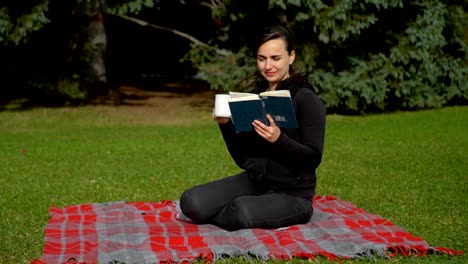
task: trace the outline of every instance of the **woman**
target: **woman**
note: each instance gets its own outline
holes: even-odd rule
[[[295,57],[293,34],[282,25],[266,28],[261,36],[255,49],[258,73],[261,78],[256,88],[257,93],[267,90],[290,90],[299,128],[287,129],[277,127],[271,116],[267,115],[270,125],[268,126],[259,121],[253,121],[254,132],[236,134],[232,121],[228,118],[214,118],[218,123],[227,147],[236,164],[245,171],[239,174],[190,188],[183,193],[180,200],[181,211],[194,222],[202,224],[213,224],[230,231],[247,228],[276,228],[309,222],[313,212],[311,200],[315,193],[316,181],[315,171],[321,161],[324,145],[325,123],[325,109],[319,98],[314,94],[309,84],[304,82],[293,72],[292,67]]]

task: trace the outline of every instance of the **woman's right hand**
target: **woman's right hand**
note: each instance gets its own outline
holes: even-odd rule
[[[227,117],[216,117],[214,114],[214,110],[213,108],[212,116],[214,121],[215,121],[220,124],[225,124],[229,122],[231,118]]]
[[[220,124],[225,124],[229,122],[230,120],[230,118],[224,117],[218,117],[214,119],[216,120],[214,121],[216,121]]]

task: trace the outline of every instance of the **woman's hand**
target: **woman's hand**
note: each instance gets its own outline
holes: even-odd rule
[[[214,121],[218,122],[220,124],[225,124],[229,122],[230,120],[230,118],[228,117],[216,117],[214,114],[214,108],[212,112],[212,117]]]
[[[269,142],[274,143],[279,137],[281,133],[281,130],[276,125],[272,117],[268,114],[267,113],[267,118],[270,124],[270,126],[265,125],[265,124],[260,121],[256,120],[252,123],[254,129],[257,133],[259,135]]]

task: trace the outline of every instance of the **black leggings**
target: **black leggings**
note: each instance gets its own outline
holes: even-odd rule
[[[182,195],[180,201],[180,206],[183,213],[192,220],[200,224],[213,224],[227,230],[235,230],[247,228],[276,228],[305,223],[309,221],[312,215],[313,211],[310,199],[292,196],[287,194],[270,192],[264,193],[250,180],[247,173],[240,174],[193,187],[185,191]]]

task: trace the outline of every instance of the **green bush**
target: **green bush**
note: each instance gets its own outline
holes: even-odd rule
[[[460,1],[442,1],[430,0],[416,1],[378,0],[362,2],[357,0],[341,1],[331,4],[327,1],[271,0],[268,5],[253,7],[265,14],[259,17],[252,12],[252,7],[241,8],[232,1],[228,4],[212,7],[214,16],[230,25],[230,38],[221,44],[232,47],[247,47],[249,34],[242,33],[252,31],[253,25],[261,24],[269,16],[274,21],[286,23],[296,32],[298,48],[298,68],[307,74],[309,81],[313,84],[330,111],[358,113],[380,111],[391,111],[399,109],[415,109],[435,108],[455,104],[464,104],[468,102],[468,51],[467,44],[468,34],[463,30],[468,26],[466,13]],[[241,48],[237,55],[222,56],[218,54],[198,52],[198,56],[187,57],[197,66],[213,89],[232,90],[245,73],[254,71],[243,56],[250,56]],[[239,51],[233,48],[234,53]]]

